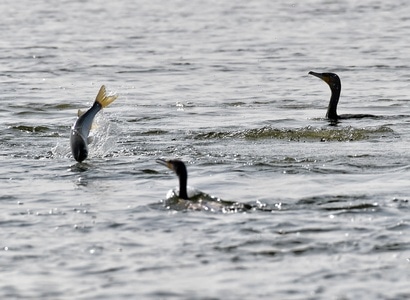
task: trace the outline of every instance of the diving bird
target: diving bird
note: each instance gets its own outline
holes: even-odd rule
[[[117,95],[107,96],[105,87],[106,86],[102,85],[98,93],[94,103],[90,109],[84,113],[80,115],[74,124],[71,129],[70,136],[70,142],[72,154],[76,161],[81,162],[85,160],[88,155],[89,133],[91,129],[95,115],[103,108],[106,107],[114,101],[118,97]]]
[[[169,207],[176,209],[202,210],[216,212],[214,211],[227,212],[247,211],[253,208],[250,204],[246,204],[232,201],[223,200],[198,191],[190,197],[188,196],[187,187],[187,183],[188,175],[186,167],[183,161],[176,159],[167,160],[161,159],[157,159],[156,162],[167,167],[175,172],[179,179],[179,192],[176,199],[171,197],[167,202]]]
[[[174,159],[170,160],[158,159],[155,161],[160,164],[165,166],[171,170],[173,170],[179,179],[179,193],[178,197],[185,200],[189,200],[188,194],[187,191],[187,180],[188,176],[187,171],[185,164],[180,160]]]
[[[355,119],[364,118],[373,118],[377,116],[369,114],[347,114],[337,115],[337,106],[339,101],[341,90],[341,83],[340,79],[338,75],[334,73],[318,73],[311,71],[308,74],[319,78],[326,82],[329,86],[331,90],[331,96],[327,111],[326,118],[333,121],[336,121],[340,119],[348,119],[357,118]]]

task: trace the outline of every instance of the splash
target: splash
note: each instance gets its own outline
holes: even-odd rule
[[[93,126],[90,132],[89,156],[88,159],[108,156],[116,146],[118,128],[106,118],[103,112],[101,112],[95,117]],[[64,139],[59,139],[56,145],[51,149],[51,153],[52,157],[57,158],[70,158],[72,157],[69,140],[66,136]]]
[[[164,202],[166,209],[177,211],[200,211],[216,213],[236,213],[249,211],[255,208],[250,204],[224,200],[192,188],[188,188],[188,192],[189,200],[182,199],[178,197],[179,192],[178,189],[171,190],[167,193],[167,197]]]
[[[392,129],[386,126],[382,126],[374,128],[355,128],[350,126],[342,128],[331,128],[327,127],[323,128],[316,128],[309,126],[302,128],[291,129],[275,128],[268,126],[260,128],[243,130],[239,131],[225,132],[213,132],[196,134],[195,139],[211,139],[234,138],[239,138],[252,140],[265,139],[277,139],[293,141],[356,141],[365,140],[375,136],[379,136],[390,135],[394,133]]]
[[[108,155],[114,149],[116,144],[117,138],[116,132],[118,131],[118,128],[115,128],[115,124],[111,123],[108,119],[107,120],[102,112],[95,118],[95,123],[93,127],[90,132],[90,136],[92,140],[91,144],[89,145],[90,153],[90,158],[97,157],[104,157]]]

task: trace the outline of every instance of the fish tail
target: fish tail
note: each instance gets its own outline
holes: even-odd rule
[[[102,85],[98,93],[95,101],[99,103],[103,108],[108,106],[110,104],[116,99],[117,99],[118,95],[114,95],[108,96],[106,94],[106,90],[104,85]]]

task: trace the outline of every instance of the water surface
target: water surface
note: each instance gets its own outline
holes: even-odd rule
[[[409,128],[410,40],[407,2],[345,1],[338,3],[316,0],[301,3],[258,1],[223,2],[217,1],[126,1],[95,1],[26,2],[5,1],[1,4],[0,39],[1,124],[0,129],[1,226],[0,253],[1,275],[0,296],[11,299],[295,299],[408,299],[410,247],[409,230]],[[164,200],[168,191],[177,185],[175,174],[154,162],[159,157],[183,159],[188,167],[189,185],[217,197],[270,209],[227,214],[167,209]],[[70,155],[69,130],[79,110],[90,107],[102,83],[121,96],[96,119],[96,139],[87,162],[78,165]],[[335,71],[342,79],[342,93],[339,105],[339,113],[367,113],[377,115],[374,119],[352,120],[331,124],[324,118],[330,92],[325,83],[307,73],[312,70],[318,72]]]

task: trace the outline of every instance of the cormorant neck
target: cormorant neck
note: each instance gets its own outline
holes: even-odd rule
[[[337,107],[340,96],[341,89],[341,85],[339,84],[331,84],[330,86],[331,92],[331,96],[327,111],[326,118],[334,120],[337,120],[338,118],[337,111]]]
[[[187,200],[189,199],[187,193],[187,172],[180,172],[182,173],[178,175],[179,179],[179,198]]]

